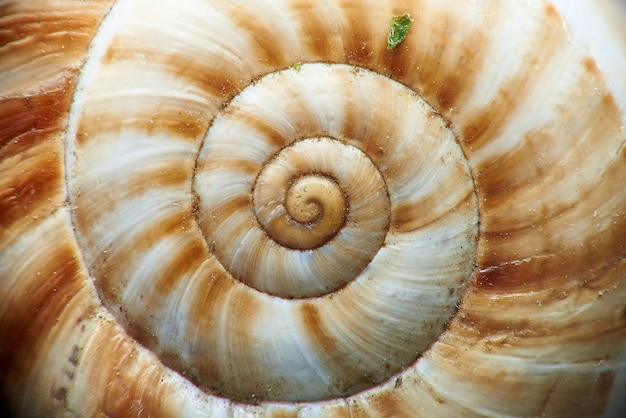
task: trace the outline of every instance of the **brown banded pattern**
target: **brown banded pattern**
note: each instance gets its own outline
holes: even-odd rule
[[[0,4],[0,406],[16,416],[119,416],[310,417],[399,416],[620,416],[626,409],[626,185],[626,36],[598,2],[485,1],[446,3],[424,0],[378,1],[116,0],[8,0]],[[406,39],[395,50],[386,50],[390,18],[408,12],[414,21]]]

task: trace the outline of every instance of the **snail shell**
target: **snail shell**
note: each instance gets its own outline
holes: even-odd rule
[[[626,133],[626,44],[624,34],[601,5],[508,1],[438,2],[264,1],[8,1],[0,4],[0,69],[0,393],[3,406],[17,416],[461,416],[618,416],[626,410]],[[385,48],[391,17],[405,13],[414,20],[406,38],[394,50]]]

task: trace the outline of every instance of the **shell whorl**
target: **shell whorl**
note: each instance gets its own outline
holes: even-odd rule
[[[0,27],[10,40],[0,47],[0,83],[0,333],[0,400],[17,415],[298,416],[520,416],[615,415],[626,410],[621,394],[626,390],[626,175],[624,122],[626,118],[626,43],[607,27],[598,31],[615,49],[608,55],[588,41],[575,8],[541,2],[459,2],[453,9],[436,2],[182,1],[53,2],[11,2],[0,4]],[[409,12],[414,21],[406,39],[393,51],[385,48],[391,16]],[[584,5],[598,22],[605,18],[590,5]]]
[[[240,92],[218,113],[196,152],[171,158],[188,147],[188,140],[157,135],[130,141],[134,128],[125,133],[102,131],[69,145],[75,161],[68,179],[77,237],[103,303],[135,338],[160,356],[167,365],[182,371],[198,384],[236,400],[306,401],[346,396],[381,382],[411,364],[436,338],[454,312],[473,268],[477,230],[477,202],[470,173],[459,145],[441,117],[416,94],[381,75],[343,64],[306,64],[268,74]],[[155,172],[177,172],[173,184],[155,185]],[[370,115],[349,121],[341,113],[369,108]],[[297,214],[298,198],[314,207],[303,215]],[[87,106],[74,114],[96,119]],[[113,193],[107,205],[103,206],[103,189]],[[116,155],[127,147],[126,160]],[[155,235],[155,225],[168,225]],[[333,196],[320,205],[324,193]],[[442,186],[448,195],[436,195]],[[109,97],[110,87],[100,93]]]

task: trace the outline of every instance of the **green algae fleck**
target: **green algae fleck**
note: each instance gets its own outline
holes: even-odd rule
[[[413,21],[408,13],[398,16],[393,16],[391,20],[391,27],[389,33],[387,47],[388,50],[394,49],[398,45],[405,39]]]

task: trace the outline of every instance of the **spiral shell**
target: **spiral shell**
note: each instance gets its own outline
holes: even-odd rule
[[[0,403],[15,416],[266,416],[270,417],[561,416],[619,416],[626,411],[626,133],[626,35],[599,3],[462,1],[450,5],[432,1],[220,1],[216,0],[10,1],[0,3],[0,296]],[[391,18],[406,13],[413,21],[406,38],[394,49],[386,48]]]

